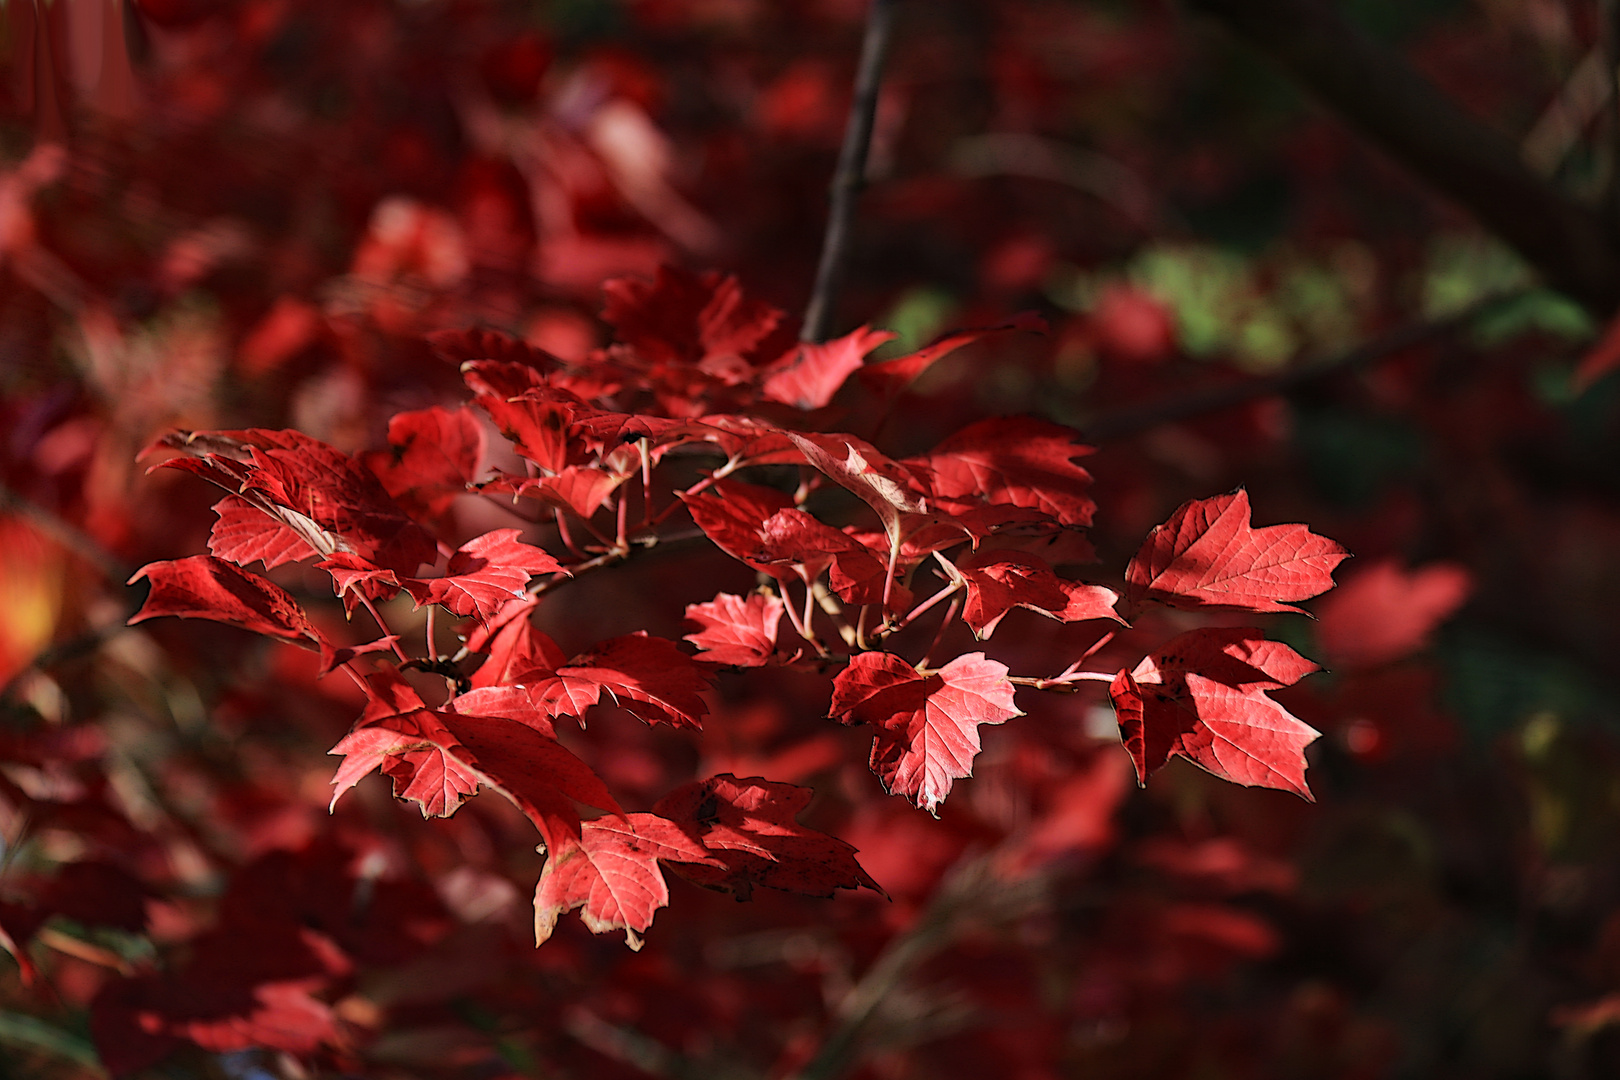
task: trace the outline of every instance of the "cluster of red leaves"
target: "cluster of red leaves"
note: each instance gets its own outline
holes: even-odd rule
[[[868,365],[863,358],[885,337],[863,328],[833,342],[761,352],[783,313],[743,297],[734,279],[665,270],[656,282],[610,282],[606,315],[623,340],[572,365],[486,331],[438,334],[436,347],[460,366],[477,411],[510,441],[513,459],[489,453],[477,415],[434,408],[393,418],[389,450],[356,458],[291,430],[182,433],[163,438],[164,466],[194,473],[224,488],[206,555],[149,564],[138,573],[152,588],[134,622],[165,615],[213,619],[321,651],[323,673],[340,668],[364,690],[368,706],[341,742],[333,802],[375,769],[426,816],[447,817],[483,787],[502,793],[534,823],[548,855],[535,894],[536,940],[546,940],[560,913],[576,909],[592,931],[622,930],[634,948],[668,898],[662,867],[745,897],[756,884],[814,895],[875,884],[845,843],[794,824],[810,793],[778,782],[721,775],[667,795],[652,813],[626,813],[598,775],[558,739],[557,720],[584,720],[605,698],[649,724],[699,730],[707,708],[702,695],[723,668],[787,666],[831,675],[829,716],[874,729],[870,765],[886,789],[933,813],[980,753],[980,728],[1017,718],[1016,686],[1055,691],[1106,678],[1140,779],[1179,755],[1228,780],[1308,794],[1303,749],[1317,734],[1265,695],[1317,667],[1257,630],[1192,629],[1116,675],[1082,670],[1083,657],[1054,677],[1017,676],[979,651],[937,662],[892,651],[899,634],[948,600],[940,630],[959,616],[981,640],[1016,606],[1065,622],[1124,619],[1112,590],[1062,578],[1040,553],[1071,544],[1095,511],[1071,432],[1028,417],[979,421],[918,456],[896,461],[856,435],[812,428],[852,374],[917,376],[945,347]],[[1327,589],[1344,549],[1297,526],[1251,527],[1245,493],[1190,502],[1150,535],[1127,571],[1126,604],[1274,612]],[[683,516],[767,583],[748,598],[725,593],[689,609],[696,655],[646,631],[609,639],[571,658],[529,621],[539,595],[662,543]],[[371,641],[333,644],[286,591],[245,566],[313,561],[351,612],[364,606],[378,628]],[[521,528],[493,529],[453,549],[431,534],[434,507],[472,491],[509,494],[515,514],[541,521],[558,554],[520,540]],[[463,648],[453,656],[408,653],[377,607],[401,593],[458,618]],[[406,668],[443,676],[443,701],[432,707],[398,673]],[[871,511],[839,528],[829,480]],[[929,579],[939,588],[919,604],[914,594]],[[786,613],[795,637],[777,634]]]

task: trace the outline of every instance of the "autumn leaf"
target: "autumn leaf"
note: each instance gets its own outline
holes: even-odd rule
[[[1266,691],[1291,685],[1320,667],[1283,644],[1265,639],[1262,631],[1249,628],[1205,628],[1184,633],[1147,655],[1132,672],[1120,671],[1109,688],[1124,741],[1142,783],[1172,756],[1184,757],[1218,777],[1243,785],[1278,788],[1312,799],[1304,778],[1304,748],[1320,735],[1269,697]]]
[[[1091,523],[1096,506],[1087,493],[1093,479],[1087,471],[1073,463],[1074,458],[1091,453],[1091,448],[1076,444],[1077,433],[1065,427],[1029,417],[1007,417],[984,420],[963,428],[920,458],[907,459],[905,463],[928,471],[932,491],[941,498],[956,500],[982,500],[994,505],[1008,505],[1039,510],[1063,526],[1085,526]]]
[[[1436,627],[1465,602],[1472,588],[1472,577],[1464,567],[1451,563],[1435,563],[1412,570],[1403,569],[1396,560],[1386,559],[1360,570],[1317,605],[1316,638],[1329,662],[1337,668],[1369,668],[1398,659],[1422,648]]]
[[[581,717],[608,692],[611,701],[648,723],[667,723],[680,727],[699,728],[709,708],[700,695],[709,686],[709,677],[703,668],[669,641],[640,631],[603,642],[565,666],[552,670],[537,667],[519,676],[536,706],[549,715]]]
[[[721,592],[712,601],[688,605],[685,610],[685,619],[699,627],[698,631],[684,637],[700,649],[696,659],[734,666],[761,666],[775,653],[777,628],[783,613],[782,601],[770,593],[756,592],[745,598]]]
[[[543,391],[531,391],[515,397],[504,397],[493,394],[479,394],[474,400],[521,455],[548,473],[555,473],[568,466],[570,453],[570,431],[577,412],[572,404],[559,398],[557,392],[548,388]]]
[[[476,625],[468,636],[466,644],[469,651],[488,654],[486,660],[473,673],[470,680],[473,687],[491,687],[518,682],[523,674],[536,668],[553,670],[566,664],[566,656],[550,637],[534,627],[531,617],[539,602],[538,598],[525,595],[506,604],[491,618]]]
[[[724,478],[711,485],[711,492],[692,495],[680,495],[695,524],[725,553],[758,569],[765,569],[767,563],[782,561],[778,553],[757,562],[754,557],[760,545],[760,525],[779,511],[794,507],[791,497],[777,489]]]
[[[298,531],[241,496],[229,495],[212,507],[218,518],[211,531],[208,548],[216,556],[242,566],[260,560],[267,571],[284,564],[317,557],[319,553]]]
[[[675,872],[698,884],[731,892],[740,899],[748,899],[755,885],[813,896],[830,897],[838,889],[868,888],[883,891],[857,863],[852,845],[797,823],[796,817],[809,803],[814,793],[811,789],[756,777],[740,779],[730,774],[721,774],[674,789],[653,807],[656,813],[675,822],[699,839],[715,862],[681,865]]]
[[[624,929],[628,946],[639,951],[642,933],[649,927],[657,909],[668,905],[668,887],[657,862],[661,860],[719,865],[706,849],[673,822],[654,814],[636,812],[625,817],[604,818],[583,823],[578,839],[550,849],[537,886],[534,903],[536,944],[544,943],[552,934],[559,914],[579,908],[586,927],[598,934]]]
[[[394,797],[417,802],[424,817],[447,817],[478,789],[480,778],[471,756],[431,710],[421,709],[404,714],[391,716],[350,733],[333,747],[330,753],[344,757],[333,778],[332,806],[364,776],[377,769],[394,781]]]
[[[561,566],[547,551],[518,541],[519,529],[502,529],[489,532],[462,545],[449,559],[444,576],[432,579],[407,579],[402,583],[417,605],[436,603],[461,616],[488,619],[506,602],[523,597],[530,576],[563,571]]]
[[[812,410],[826,406],[849,376],[861,368],[864,356],[898,335],[888,330],[874,330],[864,326],[848,334],[823,343],[801,342],[765,370],[760,390],[765,399],[789,405],[802,410]]]
[[[284,589],[259,576],[214,556],[191,556],[183,559],[151,563],[139,570],[127,584],[148,579],[151,589],[140,610],[128,620],[130,625],[159,616],[207,619],[232,625],[292,643],[306,645],[322,640],[296,600]]]
[[[372,697],[356,728],[329,752],[344,757],[333,779],[332,806],[365,775],[378,768],[393,780],[395,796],[417,802],[425,816],[449,816],[484,783],[506,794],[530,817],[550,844],[577,829],[578,818],[568,799],[619,814],[619,806],[601,780],[577,756],[543,732],[511,719],[428,709],[400,676],[386,672],[368,676],[367,685]]]
[[[462,330],[440,330],[426,336],[434,351],[446,361],[459,367],[471,361],[486,360],[526,367],[539,375],[556,368],[561,363],[551,354],[502,332],[485,328],[470,327]]]
[[[588,519],[603,506],[611,495],[627,478],[625,474],[589,465],[562,467],[555,475],[534,477],[500,475],[482,486],[480,490],[509,492],[517,496],[534,498],[549,507],[569,510],[582,519]]]
[[[485,454],[485,429],[469,409],[448,410],[437,406],[428,409],[397,414],[388,421],[388,449],[365,454],[362,459],[390,494],[408,513],[433,518],[443,515],[476,478]]]
[[[394,571],[378,567],[361,557],[349,552],[338,552],[316,564],[317,568],[326,570],[332,578],[335,592],[350,613],[364,600],[390,599],[399,593],[402,584]]]
[[[603,284],[603,320],[615,328],[618,338],[649,360],[660,363],[683,363],[723,372],[726,359],[750,364],[756,350],[780,325],[784,313],[765,303],[745,297],[735,277],[711,272],[699,274],[666,265],[659,267],[652,281],[631,277],[611,279]]]
[[[1005,666],[977,653],[961,655],[936,671],[920,671],[902,659],[889,653],[866,652],[853,655],[848,666],[835,677],[830,714],[848,724],[867,723],[876,728],[870,765],[890,793],[903,795],[919,807],[935,814],[956,779],[971,775],[972,762],[980,750],[979,725],[1002,723],[1023,713],[1014,706],[1014,689]]]
[[[957,330],[912,353],[866,365],[859,370],[859,378],[862,384],[882,399],[888,400],[897,396],[937,362],[956,350],[989,336],[1012,330],[1022,330],[1041,333],[1048,329],[1045,320],[1033,312],[1023,312],[1005,323],[992,327]]]
[[[1332,540],[1312,533],[1304,525],[1278,525],[1255,529],[1250,524],[1250,505],[1246,491],[1241,489],[1231,494],[1186,502],[1163,524],[1154,528],[1126,569],[1127,597],[1132,607],[1149,600],[1180,608],[1229,607],[1259,612],[1302,611],[1288,601],[1307,599],[1333,587],[1331,572],[1349,553]]]
[[[267,554],[282,561],[351,552],[378,566],[409,576],[438,553],[433,539],[394,502],[375,475],[357,459],[295,430],[254,429],[230,432],[176,432],[158,443],[183,454],[160,464],[199,474],[223,487],[266,515],[256,535],[240,504],[227,499],[220,507],[222,536],[213,549],[218,556],[249,561]],[[290,542],[289,531],[309,547],[306,554]]]
[[[962,617],[980,640],[990,637],[1002,618],[1014,607],[1023,607],[1063,622],[1107,617],[1122,622],[1112,607],[1119,597],[1107,588],[1068,581],[1058,577],[1040,557],[1013,550],[991,550],[975,553],[955,563],[954,567],[965,587],[967,596],[962,611]]]

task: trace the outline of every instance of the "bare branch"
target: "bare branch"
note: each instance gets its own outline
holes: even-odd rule
[[[1604,215],[1569,198],[1525,166],[1511,140],[1464,111],[1394,53],[1355,27],[1323,0],[1188,0],[1190,6],[1213,16],[1288,71],[1293,78],[1433,188],[1468,211],[1536,268],[1549,284],[1571,296],[1602,319],[1620,303],[1620,251]]]
[[[881,77],[891,35],[896,0],[871,0],[855,85],[853,101],[835,174],[830,187],[830,209],[814,286],[804,319],[801,338],[805,342],[821,342],[831,336],[834,310],[845,267],[855,207],[865,183],[866,164],[871,141]]]
[[[1486,296],[1447,317],[1403,325],[1344,353],[1304,362],[1277,374],[1211,387],[1109,414],[1079,425],[1084,438],[1095,443],[1126,438],[1162,424],[1193,418],[1285,392],[1330,375],[1370,364],[1465,328],[1480,316],[1526,295],[1523,289]]]

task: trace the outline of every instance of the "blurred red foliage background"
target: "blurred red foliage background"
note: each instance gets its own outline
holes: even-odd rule
[[[986,416],[1030,414],[1075,427],[1092,443],[1098,570],[1116,580],[1145,532],[1186,500],[1246,486],[1258,522],[1304,522],[1355,552],[1313,614],[1264,616],[1267,632],[1332,669],[1276,696],[1325,735],[1310,751],[1315,801],[1227,784],[1176,761],[1138,791],[1104,693],[1021,698],[936,820],[877,788],[862,735],[828,723],[825,684],[773,669],[719,682],[701,738],[605,718],[578,745],[631,811],[692,779],[726,771],[813,787],[805,823],[848,840],[881,888],[816,900],[761,890],[746,905],[677,880],[640,953],[568,919],[536,950],[526,894],[542,863],[528,822],[490,797],[429,822],[370,779],[329,814],[331,756],[364,700],[348,681],[316,679],[317,657],[213,624],[160,620],[129,627],[136,567],[205,550],[213,493],[169,469],[148,475],[136,455],[170,429],[295,428],[350,452],[384,447],[391,415],[464,400],[459,374],[425,338],[443,328],[493,326],[571,362],[610,342],[602,284],[675,266],[735,273],[751,297],[800,312],[809,294],[867,6],[855,0],[13,0],[0,9],[0,723],[0,1076],[859,1077],[1603,1077],[1620,1068],[1620,755],[1613,690],[1620,594],[1620,381],[1595,343],[1610,312],[1544,288],[1522,258],[1209,18],[1160,0],[953,0],[901,3],[836,332],[867,322],[896,332],[895,353],[1035,309],[1051,329],[984,339],[935,365],[889,417],[882,448],[902,457]],[[1508,135],[1548,187],[1599,205],[1617,185],[1600,4],[1357,0],[1344,13],[1476,119]],[[568,652],[638,629],[679,639],[684,606],[751,586],[740,567],[683,549],[578,580],[546,601],[540,623]],[[996,641],[1023,669],[1060,671],[1079,651],[1065,627],[1015,610]],[[292,566],[276,578],[337,635],[345,625],[325,579]],[[447,509],[456,541],[512,522],[469,494]],[[159,981],[170,1028],[141,1027]],[[408,604],[389,621],[421,634]]]

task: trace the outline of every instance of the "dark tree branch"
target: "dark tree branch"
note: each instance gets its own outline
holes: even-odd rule
[[[1607,110],[1608,172],[1603,193],[1602,212],[1609,215],[1612,227],[1620,226],[1620,0],[1600,0],[1601,35],[1600,52],[1604,67],[1604,85],[1607,92]]]
[[[800,340],[819,343],[831,336],[834,310],[845,267],[855,207],[865,183],[866,167],[882,74],[893,23],[896,0],[871,0],[854,90],[854,97],[837,166],[830,188],[830,209],[813,290],[804,319]]]
[[[1190,7],[1209,14],[1288,71],[1293,78],[1425,182],[1469,212],[1534,266],[1549,284],[1572,297],[1602,319],[1620,303],[1620,251],[1605,214],[1579,204],[1537,176],[1521,161],[1516,146],[1505,136],[1470,116],[1399,57],[1351,24],[1324,0],[1187,0]]]
[[[1144,432],[1159,425],[1206,415],[1262,398],[1282,394],[1319,379],[1380,361],[1413,347],[1443,337],[1466,327],[1480,316],[1525,296],[1523,289],[1484,297],[1448,317],[1402,325],[1349,351],[1302,363],[1276,374],[1198,390],[1131,409],[1122,410],[1079,425],[1084,439],[1095,443],[1116,440]]]

